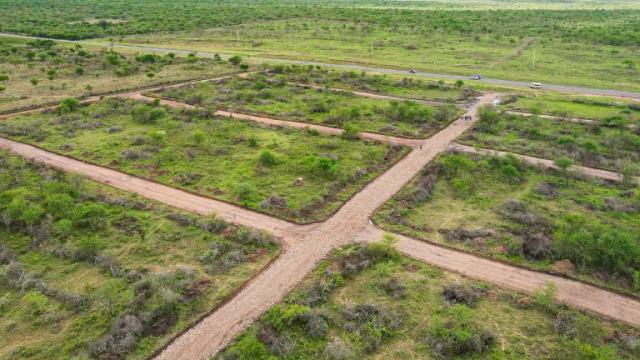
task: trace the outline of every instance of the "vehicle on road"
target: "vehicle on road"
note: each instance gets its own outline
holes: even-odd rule
[[[542,88],[542,84],[541,83],[537,83],[533,82],[535,83],[530,83],[529,86],[530,88],[535,89],[540,89]]]
[[[414,69],[409,69],[409,71],[408,69],[409,73],[415,74],[416,72],[416,70]]]
[[[473,80],[481,80],[482,78],[482,76],[478,74],[475,74],[471,76],[470,79]]]

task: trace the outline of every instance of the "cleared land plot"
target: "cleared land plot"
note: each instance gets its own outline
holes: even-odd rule
[[[549,303],[553,296],[541,293],[534,296],[526,296],[498,289],[480,282],[471,282],[459,276],[392,254],[384,244],[367,248],[352,246],[337,250],[314,271],[283,303],[276,305],[215,359],[467,359],[471,358],[554,359],[574,359],[601,358],[631,359],[639,356],[638,349],[627,348],[629,339],[637,340],[637,332],[620,324],[607,322]]]
[[[288,219],[303,222],[327,217],[367,182],[382,172],[407,152],[407,148],[393,147],[377,143],[353,140],[287,128],[277,129],[227,118],[211,117],[203,113],[164,108],[116,99],[109,99],[62,114],[52,112],[16,117],[0,123],[0,133],[6,136],[93,163],[114,168],[163,183],[244,206]]]
[[[125,90],[195,78],[210,77],[238,71],[238,67],[229,64],[206,59],[175,57],[171,55],[160,56],[150,54],[126,55],[100,48],[92,49],[75,46],[59,44],[49,41],[26,41],[0,37],[0,90],[0,112],[6,112],[17,109],[54,103],[66,97],[73,96],[77,97]]]
[[[457,118],[463,111],[453,105],[431,106],[413,102],[382,100],[358,96],[348,93],[323,89],[304,88],[281,81],[268,81],[261,73],[249,78],[233,78],[215,82],[205,82],[188,86],[157,91],[148,95],[166,98],[212,109],[221,109],[274,117],[280,119],[318,124],[347,129],[351,133],[363,131],[413,138],[422,138],[430,136]]]
[[[570,159],[574,164],[631,174],[640,171],[636,165],[640,159],[640,129],[626,129],[623,123],[615,123],[604,125],[599,123],[591,124],[581,124],[558,120],[499,113],[491,109],[487,108],[481,111],[481,119],[473,128],[465,133],[458,141],[463,144],[482,148],[500,150],[549,159],[556,160],[563,158]]]
[[[464,88],[459,88],[454,84],[441,81],[432,81],[385,74],[372,74],[364,72],[348,71],[336,71],[321,67],[289,65],[291,66],[274,66],[270,74],[273,78],[291,82],[331,88],[336,88],[354,91],[366,92],[383,95],[388,95],[419,100],[450,102],[473,100],[474,92]]]
[[[520,162],[512,157],[501,158],[475,156],[463,154],[445,154],[428,167],[379,211],[375,216],[375,221],[387,229],[536,269],[548,270],[629,292],[640,293],[640,205],[640,192],[638,188],[603,182],[593,179],[580,179],[571,175],[549,170],[543,171]]]
[[[212,217],[206,218],[183,214],[158,204],[26,161],[2,152],[0,156],[0,214],[3,219],[0,226],[0,357],[8,359],[117,358],[143,359],[220,303],[267,264],[278,252],[269,235],[245,228],[239,228]]]
[[[590,13],[532,12],[496,12],[449,12],[443,13],[415,12],[404,15],[390,13],[387,24],[382,23],[384,15],[377,14],[359,22],[315,19],[293,19],[182,32],[126,36],[122,43],[237,54],[256,57],[355,63],[407,69],[412,68],[441,73],[451,73],[469,76],[476,73],[489,77],[548,83],[572,84],[606,88],[610,87],[632,90],[640,89],[637,67],[624,63],[638,58],[637,50],[633,46],[601,44],[598,40],[575,35],[570,29],[582,29],[586,35],[592,29],[594,35],[603,32],[603,25],[610,29],[624,26],[621,17],[637,18],[636,12],[608,14],[606,19]],[[450,24],[435,24],[447,18]],[[559,26],[549,26],[550,21]],[[413,16],[422,18],[408,20]]]
[[[606,98],[571,97],[552,94],[539,95],[517,96],[507,100],[509,102],[501,106],[503,109],[526,112],[530,113],[552,115],[570,119],[572,118],[589,119],[600,121],[604,123],[611,122],[626,122],[630,124],[635,124],[640,123],[640,103]]]

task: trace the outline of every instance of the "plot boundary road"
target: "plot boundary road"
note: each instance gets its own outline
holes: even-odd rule
[[[440,153],[450,148],[453,141],[476,122],[478,107],[492,102],[495,96],[488,93],[466,113],[472,116],[472,120],[459,119],[432,137],[426,140],[391,168],[370,183],[339,209],[336,214],[324,222],[311,225],[297,225],[244,209],[127,175],[116,171],[89,164],[10,140],[0,139],[0,147],[21,155],[63,170],[78,173],[97,181],[169,204],[176,207],[206,215],[214,212],[226,220],[271,231],[285,243],[282,255],[224,305],[173,341],[158,355],[158,359],[205,359],[220,350],[271,306],[280,301],[335,247],[348,243],[378,241],[384,232],[369,223],[370,216],[409,181],[428,163]],[[558,300],[578,308],[635,325],[640,325],[640,301],[579,282],[512,266],[402,236],[396,235],[400,240],[398,247],[404,254],[451,271],[520,291],[531,292],[552,281],[558,289]]]
[[[396,75],[410,75],[419,77],[449,79],[450,80],[468,80],[468,76],[417,71],[415,73],[409,74],[404,70],[346,63],[342,64],[312,61],[304,61],[279,58],[257,57],[248,58],[255,63],[264,63],[264,62],[303,65],[312,65],[370,72],[384,73]],[[0,33],[0,36],[27,39],[43,39],[66,43],[75,43],[93,46],[139,50],[161,53],[166,53],[171,52],[182,55],[187,55],[195,51],[172,48],[137,45],[103,43],[92,41],[79,41],[40,37],[20,35],[8,33]],[[603,89],[570,85],[550,84],[544,84],[544,90],[587,95],[620,97],[640,100],[640,93],[636,92],[611,89]],[[529,88],[529,82],[525,81],[508,80],[502,79],[484,78],[476,81],[483,83],[514,88]],[[200,51],[196,51],[201,56],[209,58],[213,58],[215,53]],[[229,54],[218,54],[228,58]]]

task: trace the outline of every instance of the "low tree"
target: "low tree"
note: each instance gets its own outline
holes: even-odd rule
[[[60,103],[58,108],[58,112],[62,114],[67,113],[69,113],[74,111],[80,106],[80,102],[77,99],[73,98],[64,98]]]
[[[458,90],[459,89],[464,85],[464,82],[460,79],[455,82],[455,86]]]
[[[233,65],[237,66],[241,64],[242,60],[241,56],[235,55],[228,59],[228,62],[232,64]]]

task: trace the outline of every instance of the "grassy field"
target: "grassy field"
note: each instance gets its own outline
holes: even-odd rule
[[[424,24],[396,23],[391,26],[372,20],[368,22],[355,22],[347,20],[291,19],[190,31],[126,36],[122,42],[129,44],[156,46],[203,51],[239,54],[257,58],[281,58],[333,62],[343,62],[385,66],[405,69],[414,68],[426,71],[467,75],[478,73],[485,76],[517,80],[582,85],[636,90],[640,89],[640,77],[634,59],[639,58],[635,47],[595,43],[565,36],[560,32],[548,36],[523,33],[518,22],[529,21],[522,18],[525,13],[509,13],[500,18],[511,29],[506,33],[479,32],[465,28],[476,24],[464,24],[466,20],[474,22],[478,19],[457,19],[458,29],[425,28]],[[591,17],[573,20],[572,24],[579,23],[586,28],[593,25]],[[488,13],[477,13],[479,20]],[[442,17],[456,16],[448,13]]]
[[[279,250],[269,236],[249,229],[232,226],[218,219],[197,217],[180,213],[160,205],[91,182],[22,160],[3,152],[0,156],[0,216],[0,334],[0,358],[7,359],[118,359],[122,358],[143,359],[217,305],[264,266]]]
[[[640,103],[636,102],[609,98],[599,98],[579,96],[565,96],[552,93],[545,93],[541,95],[531,94],[516,96],[506,99],[501,108],[507,110],[522,111],[537,114],[553,115],[568,118],[573,118],[592,119],[602,122],[619,121],[618,117],[629,123],[640,123]]]
[[[357,246],[345,247],[335,252],[282,303],[275,306],[222,353],[216,359],[444,359],[634,359],[640,355],[632,343],[638,339],[637,332],[620,324],[603,321],[551,303],[554,291],[541,292],[533,296],[526,296],[495,288],[488,284],[473,282],[459,276],[393,254],[384,245],[366,248]]]
[[[639,188],[602,183],[592,179],[580,179],[554,171],[542,171],[511,158],[476,157],[469,155],[445,154],[428,167],[379,211],[375,216],[375,221],[387,229],[536,269],[554,271],[637,294],[640,293],[640,236],[640,208],[638,204],[640,193]]]
[[[352,132],[365,131],[414,138],[428,137],[447,125],[461,114],[462,110],[450,104],[437,106],[424,105],[413,102],[372,99],[338,91],[312,89],[289,84],[281,80],[270,81],[263,74],[258,74],[249,79],[233,78],[214,83],[212,82],[200,83],[190,86],[161,90],[147,95],[167,98],[213,109],[221,109],[269,116],[281,119],[319,124],[348,129]]]
[[[432,100],[446,102],[462,102],[471,100],[476,93],[464,86],[464,81],[459,87],[454,83],[442,81],[416,79],[402,76],[349,71],[335,71],[323,67],[291,65],[287,66],[275,66],[269,74],[272,78],[282,81],[332,88],[366,92],[402,97],[419,100]]]
[[[160,56],[146,54],[126,55],[101,48],[91,49],[78,46],[64,45],[46,41],[26,41],[0,37],[0,90],[0,112],[6,112],[17,109],[55,103],[68,96],[87,96],[131,89],[189,79],[215,76],[239,71],[237,66],[207,59],[176,57],[170,55]]]
[[[207,116],[205,112],[184,112],[145,105],[131,101],[110,99],[63,114],[51,113],[17,117],[0,123],[0,133],[6,136],[32,143],[47,149],[178,187],[292,220],[307,221],[325,218],[365,184],[383,171],[406,153],[407,149],[290,129],[276,129],[240,121]]]
[[[613,121],[609,124],[600,123],[592,124],[581,124],[560,120],[556,120],[499,113],[491,109],[484,109],[481,113],[481,119],[473,128],[465,133],[458,141],[461,143],[482,148],[501,150],[539,157],[553,160],[567,159],[576,164],[616,171],[627,174],[638,173],[640,169],[636,165],[640,159],[640,136],[637,130],[624,128],[625,120],[623,119]]]

